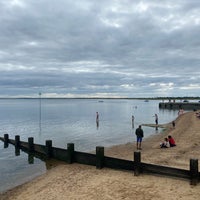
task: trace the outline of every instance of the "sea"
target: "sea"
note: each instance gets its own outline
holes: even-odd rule
[[[67,143],[74,143],[76,151],[88,152],[95,151],[97,145],[107,147],[120,144],[124,144],[135,141],[135,129],[141,124],[155,124],[155,114],[157,114],[159,124],[164,124],[173,121],[177,116],[177,110],[159,109],[159,100],[149,100],[149,101],[129,99],[51,99],[39,98],[37,99],[0,99],[0,137],[4,137],[4,134],[9,134],[9,139],[14,139],[15,135],[19,135],[21,141],[28,141],[29,136],[34,138],[34,143],[41,144],[45,144],[45,140],[52,140],[53,146],[63,148],[67,148]],[[34,162],[30,164],[28,155],[22,151],[16,157],[14,145],[9,145],[8,148],[4,148],[4,143],[0,140],[0,192],[6,191],[33,179],[38,176],[44,174],[47,170],[46,163],[38,158],[34,158]],[[158,130],[152,127],[142,126],[145,138],[163,131],[159,128]],[[96,113],[99,112],[99,123],[96,123]],[[132,116],[134,116],[134,120],[132,123]]]

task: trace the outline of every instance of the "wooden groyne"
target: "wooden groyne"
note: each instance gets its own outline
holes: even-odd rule
[[[159,108],[164,109],[175,109],[179,110],[177,109],[192,110],[199,110],[200,108],[200,103],[198,102],[160,102],[159,104]]]
[[[76,163],[95,166],[98,169],[105,167],[113,169],[124,170],[128,170],[134,172],[134,176],[139,176],[141,173],[152,174],[167,176],[186,179],[190,180],[190,185],[197,185],[200,180],[200,174],[198,170],[198,159],[190,159],[190,166],[189,170],[174,168],[170,167],[151,164],[141,162],[141,152],[137,151],[138,152],[133,152],[133,161],[116,158],[108,157],[104,155],[104,147],[100,146],[96,147],[96,154],[75,151],[74,144],[69,142],[66,149],[57,148],[52,146],[52,140],[47,140],[45,144],[46,145],[34,144],[34,138],[28,138],[28,142],[20,141],[20,136],[18,135],[15,136],[15,139],[9,139],[9,134],[4,134],[4,137],[0,137],[0,138],[4,143],[4,148],[7,148],[9,144],[15,145],[16,155],[20,155],[20,149],[28,154],[28,159],[30,163],[34,163],[34,157],[41,158],[39,159],[45,160],[53,158],[55,159],[64,161],[70,164],[72,163]]]

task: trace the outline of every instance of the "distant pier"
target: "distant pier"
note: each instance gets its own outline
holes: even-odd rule
[[[159,108],[164,109],[177,109],[192,110],[199,110],[200,108],[200,102],[160,102],[159,104]]]

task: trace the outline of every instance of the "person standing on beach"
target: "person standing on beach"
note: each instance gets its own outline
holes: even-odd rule
[[[175,121],[172,121],[172,127],[175,128]]]
[[[96,122],[100,121],[99,120],[99,114],[100,113],[96,112]]]
[[[137,149],[139,150],[143,149],[141,148],[142,138],[144,137],[143,128],[142,130],[141,125],[138,125],[140,126],[136,129],[135,133],[137,137]]]
[[[155,122],[157,126],[158,124],[158,116],[159,115],[155,114]]]

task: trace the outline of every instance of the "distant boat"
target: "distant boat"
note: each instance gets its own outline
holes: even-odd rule
[[[144,100],[144,102],[149,102],[149,100]]]
[[[99,100],[100,103],[105,102],[103,100]]]

